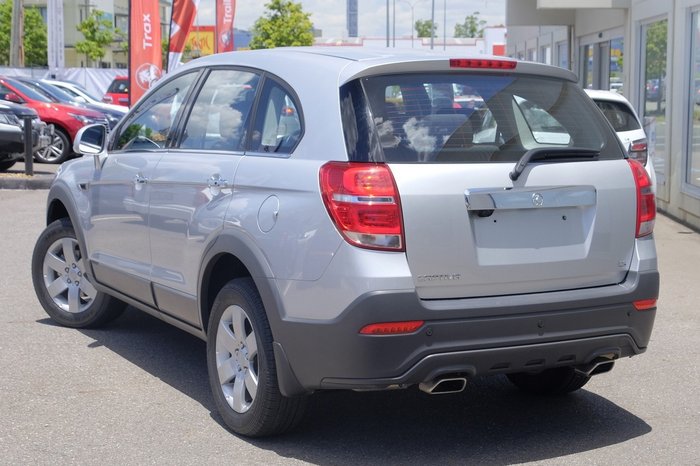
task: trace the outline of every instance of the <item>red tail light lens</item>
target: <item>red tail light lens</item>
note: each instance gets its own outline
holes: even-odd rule
[[[515,69],[517,65],[517,61],[507,60],[483,59],[450,59],[449,62],[451,68],[460,68],[483,69],[490,69],[511,70]]]
[[[646,166],[648,157],[648,147],[646,139],[641,139],[636,141],[632,142],[629,149],[629,154],[630,158],[639,161],[642,165]]]
[[[633,173],[637,192],[636,238],[650,235],[653,231],[656,214],[655,194],[653,191],[651,181],[644,167],[639,161],[629,159],[628,161]]]
[[[399,196],[393,176],[388,166],[382,164],[330,162],[320,168],[320,182],[323,199],[326,207],[337,228],[348,242],[359,247],[382,250],[397,251],[404,251],[404,240]]]
[[[378,323],[367,325],[361,329],[359,333],[365,335],[392,335],[413,333],[419,329],[424,323],[424,321],[419,321],[392,322],[382,323]]]

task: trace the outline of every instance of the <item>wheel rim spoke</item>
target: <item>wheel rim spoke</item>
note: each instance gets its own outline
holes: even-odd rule
[[[54,298],[62,294],[68,287],[66,283],[64,278],[60,276],[54,280],[47,288],[48,294],[53,298]]]
[[[226,384],[230,384],[232,380],[236,377],[237,372],[236,367],[236,363],[235,358],[231,357],[220,363],[217,367],[217,371],[219,376],[219,380],[222,385]]]
[[[245,326],[246,316],[242,309],[237,307],[233,308],[231,316],[232,320],[233,331],[236,342],[239,345],[245,341]]]
[[[248,361],[252,361],[257,354],[258,353],[257,346],[256,338],[254,333],[251,333],[245,340],[245,345],[247,349],[248,353]]]
[[[59,274],[63,274],[66,266],[66,262],[61,259],[53,253],[47,252],[45,259],[45,265],[51,269]]]
[[[244,378],[245,382],[245,386],[250,395],[251,399],[255,399],[256,393],[257,393],[258,381],[257,375],[249,368],[245,373],[245,377]]]
[[[219,330],[217,333],[217,353],[224,350],[230,354],[233,354],[238,347],[235,335],[233,333],[230,328],[230,323],[225,322],[222,320],[219,325]]]
[[[80,311],[80,303],[79,288],[76,286],[70,286],[68,289],[68,310],[72,313],[76,313]]]
[[[68,238],[64,238],[62,241],[62,245],[63,253],[65,260],[67,264],[75,264],[76,260],[75,253],[74,255],[75,240]]]
[[[243,412],[247,410],[248,406],[245,400],[246,387],[244,382],[242,378],[237,377],[233,385],[232,396],[232,407],[235,411],[239,412]]]

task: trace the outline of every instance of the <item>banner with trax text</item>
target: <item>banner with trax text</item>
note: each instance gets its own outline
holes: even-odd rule
[[[162,76],[162,58],[159,4],[158,0],[130,0],[129,50],[130,106],[134,105],[143,94]]]
[[[234,21],[236,4],[236,0],[216,0],[216,52],[219,53],[226,52],[234,50]]]
[[[169,49],[167,70],[171,71],[177,67],[180,63],[187,39],[189,33],[196,17],[199,3],[199,0],[173,0],[172,7],[172,15],[170,25]]]

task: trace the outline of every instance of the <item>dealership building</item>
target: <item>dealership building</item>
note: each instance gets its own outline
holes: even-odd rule
[[[580,85],[586,88],[615,90],[626,96],[644,120],[657,179],[657,202],[659,209],[695,228],[700,230],[700,0],[506,0],[506,22],[508,30],[506,54],[515,58],[551,64],[571,69],[579,78]]]

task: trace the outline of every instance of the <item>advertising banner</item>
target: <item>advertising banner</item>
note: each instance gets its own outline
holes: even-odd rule
[[[157,0],[130,0],[130,7],[129,46],[130,106],[136,103],[141,96],[162,76],[162,58],[159,4]]]
[[[234,50],[234,20],[236,4],[235,0],[216,0],[216,35],[217,39],[216,48],[217,53],[232,51]]]
[[[168,58],[168,71],[175,69],[180,63],[185,46],[186,41],[195,19],[198,10],[199,0],[174,0],[172,6],[172,14],[170,26],[169,51]]]

